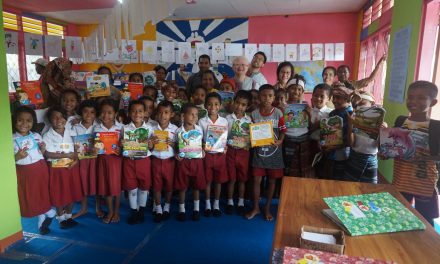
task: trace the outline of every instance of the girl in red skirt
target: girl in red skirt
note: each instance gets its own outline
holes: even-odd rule
[[[93,134],[94,128],[97,123],[95,122],[97,110],[95,102],[91,100],[85,100],[80,104],[79,111],[82,120],[77,124],[73,125],[71,133],[76,147],[80,150],[78,152],[80,173],[81,185],[84,196],[83,200],[81,202],[81,208],[79,212],[73,215],[73,219],[87,213],[87,196],[96,195],[96,157],[92,148]]]
[[[72,219],[72,210],[75,201],[80,201],[83,197],[81,186],[81,182],[79,174],[79,166],[77,162],[77,153],[75,149],[69,129],[66,129],[67,113],[59,106],[54,106],[49,109],[47,113],[51,126],[47,132],[43,136],[43,140],[46,145],[47,150],[45,154],[49,164],[49,184],[50,196],[52,203],[56,208],[57,212],[57,218],[59,221],[61,230],[75,226],[78,223]]]
[[[97,194],[106,197],[106,203],[108,208],[108,212],[103,219],[103,222],[107,224],[111,222],[119,222],[120,218],[119,211],[120,201],[121,185],[122,163],[122,159],[120,155],[120,148],[118,144],[112,144],[110,151],[103,151],[112,154],[107,154],[98,152],[97,165]],[[97,138],[99,137],[99,133],[104,132],[112,132],[117,133],[118,139],[122,127],[123,126],[115,121],[117,110],[116,104],[112,99],[101,101],[99,109],[99,115],[101,122],[93,128]],[[95,148],[100,147],[96,141],[95,143]],[[98,142],[102,146],[104,142]]]
[[[21,215],[24,217],[31,217],[38,216],[38,226],[40,234],[44,235],[50,232],[49,227],[52,220],[55,215],[55,211],[51,207],[49,192],[49,173],[48,168],[43,156],[45,149],[45,145],[40,135],[32,132],[37,119],[34,110],[26,106],[21,106],[16,111],[13,117],[13,123],[14,131],[13,138],[18,186],[18,191]]]

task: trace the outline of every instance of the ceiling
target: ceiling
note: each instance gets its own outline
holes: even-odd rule
[[[174,10],[173,15],[168,18],[173,19],[209,18],[216,17],[243,17],[267,15],[276,15],[295,14],[318,13],[356,12],[361,9],[368,0],[195,0],[196,4],[186,4],[186,0],[182,0],[182,5]],[[101,22],[119,0],[10,0],[3,0],[4,6],[14,8],[25,11],[75,24],[92,24]],[[156,0],[160,3],[166,5],[167,1],[163,0]]]

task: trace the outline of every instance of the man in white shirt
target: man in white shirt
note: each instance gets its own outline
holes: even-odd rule
[[[263,68],[267,60],[267,58],[264,52],[260,51],[258,51],[253,57],[247,75],[252,78],[255,83],[255,90],[259,90],[260,86],[266,84],[267,84],[267,80],[261,72],[261,68]]]

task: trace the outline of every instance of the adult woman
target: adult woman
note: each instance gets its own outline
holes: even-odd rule
[[[326,85],[332,86],[335,80],[336,74],[336,68],[332,66],[328,66],[323,69],[322,74],[323,83],[328,84]]]
[[[161,90],[162,87],[166,84],[166,80],[167,72],[166,68],[161,65],[157,65],[154,69],[156,76],[156,85],[155,83],[156,89]]]
[[[44,81],[41,86],[43,97],[45,102],[45,106],[49,107],[55,105],[59,103],[59,97],[63,89],[75,89],[75,86],[71,78],[72,68],[72,61],[61,57],[53,60],[48,63],[46,67],[46,71],[44,73]]]
[[[288,88],[286,86],[288,82],[294,74],[294,69],[293,65],[289,62],[283,62],[279,64],[277,68],[277,82],[274,86],[274,87],[276,90],[280,89],[284,89]]]
[[[249,62],[246,57],[242,56],[238,56],[233,60],[233,64],[232,68],[234,72],[234,78],[235,82],[236,90],[250,90],[255,89],[255,82],[249,77],[245,74],[248,72],[249,66]]]

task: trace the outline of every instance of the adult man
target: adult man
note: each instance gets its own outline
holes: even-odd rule
[[[198,63],[199,71],[199,72],[194,74],[188,79],[186,87],[187,93],[189,96],[192,95],[194,90],[202,84],[202,73],[210,69],[211,65],[210,58],[208,55],[204,54],[199,57]],[[219,83],[217,79],[215,79],[215,88],[218,89],[219,87]]]
[[[255,89],[258,90],[261,85],[267,84],[267,80],[261,72],[261,70],[264,66],[267,60],[267,58],[264,52],[258,51],[260,52],[255,53],[251,62],[247,75],[252,78],[255,83]]]

